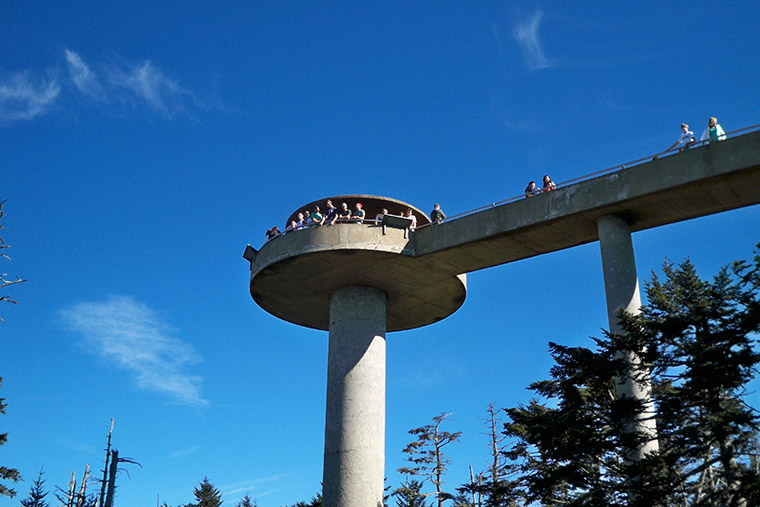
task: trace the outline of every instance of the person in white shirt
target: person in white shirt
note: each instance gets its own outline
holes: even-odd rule
[[[409,218],[413,221],[412,222],[409,228],[413,232],[416,228],[417,222],[416,217],[413,213],[412,209],[408,208],[405,214],[405,218]]]
[[[295,230],[301,230],[306,228],[306,221],[304,216],[303,213],[299,212],[297,216],[298,217],[298,221],[296,223]]]
[[[671,146],[666,149],[664,153],[667,153],[674,149],[678,146],[678,151],[681,152],[693,146],[698,142],[693,132],[689,130],[689,125],[684,122],[681,126],[682,134]]]

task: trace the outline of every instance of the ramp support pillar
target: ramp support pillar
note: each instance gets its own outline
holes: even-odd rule
[[[624,332],[617,314],[621,308],[632,314],[640,314],[641,301],[630,228],[628,223],[620,217],[609,215],[599,218],[597,222],[600,245],[610,332],[619,334]],[[640,368],[641,360],[637,351],[622,351],[619,356],[624,358],[629,367],[626,373],[618,377],[616,384],[616,394],[618,398],[627,397],[636,398],[644,403],[644,412],[631,422],[629,429],[643,437],[642,443],[634,449],[629,449],[627,455],[629,462],[637,462],[649,453],[658,450],[656,423],[648,373]]]

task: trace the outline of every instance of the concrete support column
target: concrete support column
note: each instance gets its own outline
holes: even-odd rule
[[[640,313],[641,301],[630,228],[627,222],[616,216],[609,215],[599,218],[597,222],[601,252],[609,325],[611,333],[623,333],[617,313],[621,308],[634,315]],[[628,374],[618,377],[616,384],[616,393],[618,397],[631,397],[644,401],[646,411],[635,421],[631,422],[631,430],[647,437],[647,441],[638,448],[629,450],[628,456],[631,461],[638,461],[650,452],[658,450],[657,434],[654,408],[648,374],[644,377],[636,374],[636,367],[641,361],[635,351],[629,351],[624,357],[630,366]]]
[[[369,287],[351,286],[336,290],[331,294],[330,310],[327,396],[323,485],[323,506],[328,507],[382,507],[384,469],[386,314],[386,296],[381,290]]]

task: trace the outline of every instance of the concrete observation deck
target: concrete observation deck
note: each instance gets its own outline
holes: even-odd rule
[[[412,233],[399,228],[376,226],[374,218],[384,207],[392,214],[401,214],[409,208],[413,210],[419,225],[430,224],[430,219],[420,209],[395,199],[365,195],[344,195],[329,198],[338,207],[345,201],[350,209],[360,201],[366,213],[365,223],[337,223],[333,225],[314,226],[277,237],[266,243],[251,261],[250,293],[257,304],[270,313],[292,323],[316,329],[329,330],[330,296],[335,290],[350,286],[365,286],[377,288],[386,294],[386,327],[388,331],[412,329],[436,322],[452,314],[463,304],[466,294],[466,275],[444,271],[432,261],[415,258],[413,251]],[[300,210],[312,210],[315,204],[323,209],[326,198],[303,205],[289,216],[288,221],[293,220]]]
[[[262,246],[258,253],[250,247],[246,256],[251,262],[250,292],[257,304],[273,315],[296,324],[324,330],[329,329],[329,298],[332,290],[351,285],[377,287],[387,294],[387,331],[415,328],[441,320],[455,311],[463,304],[466,294],[465,273],[599,240],[598,218],[613,215],[628,223],[633,232],[760,203],[760,132],[752,132],[594,178],[419,230],[405,237],[403,230],[389,228],[384,236],[381,227],[367,224],[340,224],[312,228],[278,237]],[[409,206],[415,211],[419,225],[429,223],[428,217],[418,209],[396,200],[373,196],[356,195],[332,197],[333,204],[363,202],[369,219],[384,207],[394,214]],[[303,206],[299,210],[325,204],[323,199]]]

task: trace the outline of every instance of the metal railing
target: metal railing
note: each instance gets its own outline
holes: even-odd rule
[[[558,188],[582,181],[590,179],[601,175],[620,170],[646,162],[659,159],[661,157],[673,153],[679,153],[677,147],[668,151],[657,153],[628,162],[620,164],[556,184],[556,188]],[[447,218],[446,221],[452,220],[516,201],[527,197],[524,193],[506,199],[463,212],[457,214]],[[749,132],[750,131],[760,129],[760,124],[759,124],[725,133],[726,138]],[[698,141],[692,144],[686,151],[687,151],[711,142],[707,139]],[[540,188],[536,187],[537,193],[533,196],[536,197],[542,193],[550,192],[551,190],[542,191]],[[417,227],[418,230],[430,227],[436,224],[423,224]]]
[[[590,179],[601,175],[635,166],[645,162],[655,160],[672,153],[680,153],[677,148],[665,151],[613,166],[556,184],[556,189],[565,186]],[[512,197],[447,217],[446,222],[482,211],[500,206],[526,198],[525,193]],[[351,223],[362,221],[370,225],[377,225],[374,218],[347,218],[339,217],[336,222]],[[725,138],[730,137],[760,129],[760,124],[751,126],[725,133]],[[323,224],[313,222],[304,224],[298,228],[281,231],[279,235],[283,235]],[[684,152],[711,142],[707,139],[698,141],[690,145]],[[416,231],[436,225],[435,223],[427,223],[416,226]],[[537,187],[535,197],[539,195],[553,190],[544,191]]]
[[[362,223],[368,225],[379,226],[380,224],[376,222],[376,218],[359,217],[355,217],[337,217],[334,222],[328,223],[326,219],[321,222],[312,221],[293,228],[288,227],[282,231],[278,231],[279,235],[267,239],[266,242],[270,241],[275,238],[283,235],[293,233],[313,227],[326,226],[332,225],[334,223]]]

